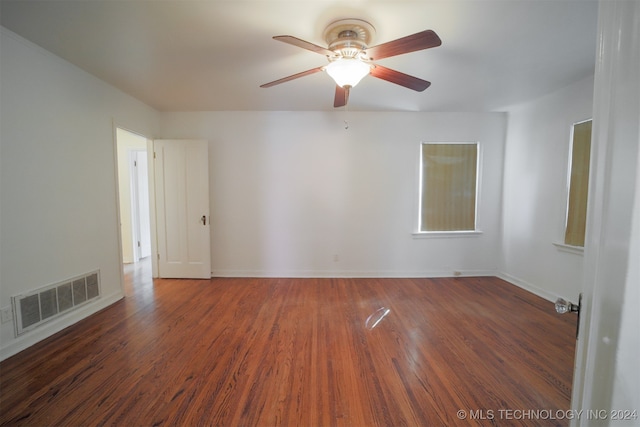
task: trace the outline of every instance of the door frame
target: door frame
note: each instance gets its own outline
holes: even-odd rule
[[[158,278],[157,253],[156,224],[155,193],[155,183],[154,178],[155,174],[153,158],[153,139],[143,133],[119,123],[114,118],[112,122],[114,173],[115,195],[116,220],[118,249],[118,259],[120,267],[120,282],[122,291],[124,295],[124,273],[123,250],[123,244],[120,229],[121,225],[120,202],[119,180],[118,159],[118,140],[117,133],[118,129],[138,135],[146,139],[146,150],[147,156],[149,195],[149,213],[151,249],[152,278]]]

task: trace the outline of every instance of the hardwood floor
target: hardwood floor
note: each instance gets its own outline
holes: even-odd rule
[[[569,410],[575,340],[575,315],[555,315],[552,304],[496,278],[392,279],[298,279],[218,278],[210,280],[152,280],[133,271],[127,272],[127,298],[0,364],[0,425],[79,426],[91,425],[163,426],[330,426],[569,425],[557,412]]]

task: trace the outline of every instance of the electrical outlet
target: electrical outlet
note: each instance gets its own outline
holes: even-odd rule
[[[13,318],[11,305],[3,308],[0,311],[0,317],[1,323],[5,323],[12,322]]]

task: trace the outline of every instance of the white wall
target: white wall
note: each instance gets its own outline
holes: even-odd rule
[[[336,112],[235,112],[165,113],[161,115],[161,133],[164,138],[201,138],[209,140],[212,248],[212,269],[215,276],[427,276],[450,275],[457,270],[465,274],[496,274],[500,241],[500,216],[503,151],[506,120],[505,114],[441,113],[359,113],[340,110]],[[480,141],[483,152],[481,196],[479,202],[479,227],[484,233],[475,237],[428,239],[417,239],[412,236],[417,220],[419,146],[421,141]],[[344,119],[349,121],[349,129],[344,128]]]
[[[504,178],[502,258],[500,268],[503,277],[550,300],[554,300],[558,296],[577,302],[583,279],[583,255],[560,251],[553,243],[563,243],[567,194],[567,175],[572,124],[591,118],[593,103],[593,76],[544,97],[510,108],[506,141]]]
[[[3,323],[0,332],[0,358],[4,358],[65,327],[122,297],[119,243],[116,206],[114,122],[119,125],[149,135],[156,135],[158,115],[155,111],[3,28],[0,34],[1,145],[0,240],[0,307],[5,308],[11,304],[9,297],[100,268],[103,295],[98,303],[87,306],[78,313],[61,318],[19,338],[14,338],[12,323]]]

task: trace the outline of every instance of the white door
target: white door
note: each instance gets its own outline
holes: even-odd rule
[[[155,173],[158,261],[158,275],[162,278],[211,278],[209,207],[208,141],[196,140],[154,140]]]
[[[580,326],[580,336],[577,344],[572,406],[578,416],[572,420],[572,425],[613,425],[640,426],[640,372],[637,367],[640,356],[640,313],[638,309],[640,302],[640,175],[640,50],[640,2],[601,1],[599,8],[599,43],[595,76],[591,175],[584,261],[583,305]]]
[[[132,175],[132,185],[134,189],[132,196],[134,200],[132,204],[132,210],[134,212],[134,217],[136,244],[136,258],[137,260],[151,256],[150,221],[149,198],[148,163],[146,151],[133,151],[134,162],[134,172]]]

